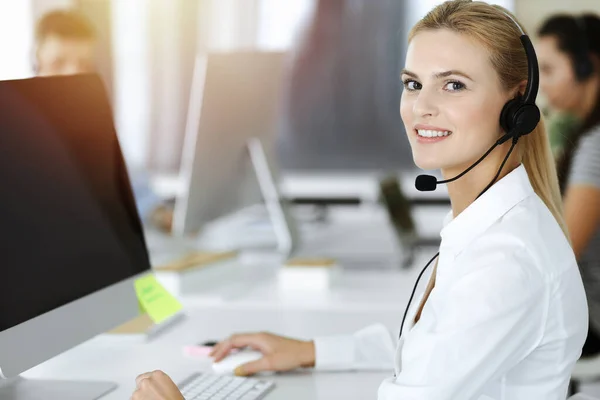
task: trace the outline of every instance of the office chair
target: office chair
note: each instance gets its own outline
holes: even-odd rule
[[[578,394],[577,394],[568,398],[567,400],[600,400],[595,397],[591,397],[591,396],[584,394],[580,393]]]
[[[574,394],[578,392],[580,384],[583,383],[600,382],[600,354],[595,356],[578,360],[571,376],[571,380],[569,394]],[[569,400],[578,399],[577,397],[569,398]],[[585,400],[587,398],[584,397],[579,399]]]

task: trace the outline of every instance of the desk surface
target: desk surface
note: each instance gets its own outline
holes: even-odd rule
[[[282,277],[280,268],[270,267],[247,266],[235,278],[221,283],[219,287],[200,289],[183,297],[182,301],[187,307],[196,308],[216,305],[227,309],[276,310],[280,309],[293,310],[321,310],[345,312],[380,310],[399,313],[403,312],[418,275],[435,250],[429,250],[416,257],[415,267],[408,269],[382,270],[344,270],[331,276],[327,282],[320,276],[312,276],[310,271],[300,280],[297,275],[292,275],[288,278]],[[431,273],[431,269],[424,274],[419,285],[419,291],[424,289]]]
[[[23,374],[24,378],[83,380],[105,380],[117,383],[119,387],[102,400],[128,399],[135,387],[134,380],[137,374],[161,368],[176,381],[181,381],[194,372],[210,372],[210,362],[185,358],[182,354],[183,346],[217,338],[224,338],[233,332],[246,331],[268,331],[299,338],[310,338],[320,334],[334,334],[351,332],[371,323],[382,322],[395,331],[401,317],[397,312],[383,311],[359,312],[350,313],[346,312],[293,310],[237,310],[212,307],[188,311],[186,319],[146,343],[133,339],[129,340],[100,336],[46,362]],[[375,398],[378,386],[384,378],[389,376],[393,371],[383,371],[352,373],[317,372],[307,370],[273,375],[266,375],[261,378],[275,380],[277,387],[265,400],[324,399],[357,399]]]
[[[360,254],[397,255],[399,249],[398,240],[387,213],[381,206],[364,206],[348,209],[341,207],[331,209],[325,223],[304,221],[301,214],[298,226],[301,235],[300,242],[300,249],[303,253],[324,251],[336,254]],[[206,226],[200,236],[185,239],[166,237],[161,233],[149,230],[145,233],[154,266],[159,265],[174,257],[187,249],[198,248],[225,250],[233,248],[258,248],[275,250],[276,237],[263,207],[256,206],[222,218]],[[443,220],[448,213],[449,207],[435,207],[424,210],[415,210],[414,215],[418,235],[427,238],[439,238]]]
[[[134,388],[134,379],[138,374],[161,368],[178,383],[194,372],[210,372],[210,361],[186,359],[181,352],[184,346],[208,340],[218,340],[235,332],[252,331],[269,331],[293,337],[308,339],[320,335],[350,333],[372,323],[382,322],[393,332],[397,332],[412,285],[424,262],[432,255],[428,251],[418,258],[416,268],[405,270],[372,271],[368,270],[345,272],[320,289],[288,288],[283,291],[276,266],[258,263],[248,265],[231,281],[220,283],[211,291],[219,295],[219,301],[211,301],[211,293],[203,293],[183,299],[188,317],[146,343],[139,339],[117,338],[101,335],[22,374],[27,378],[112,381],[119,385],[118,389],[106,396],[104,400],[128,399]],[[341,398],[350,400],[355,399],[375,398],[379,385],[392,371],[334,373],[330,372],[297,371],[290,373],[264,376],[275,381],[278,386],[265,400],[324,399]],[[185,250],[192,242],[179,247],[172,241],[161,244],[159,239],[152,248],[156,252],[176,253]],[[361,219],[373,226],[373,218]]]

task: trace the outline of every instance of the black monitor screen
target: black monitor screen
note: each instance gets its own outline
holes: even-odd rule
[[[78,76],[41,78],[0,82],[0,235],[0,332],[132,276],[150,268],[143,232],[113,122],[111,109],[101,80],[95,74]]]

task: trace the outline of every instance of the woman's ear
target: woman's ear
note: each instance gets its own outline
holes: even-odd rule
[[[515,98],[519,96],[523,96],[526,89],[527,83],[527,81],[522,81],[515,89],[513,93],[513,98]]]

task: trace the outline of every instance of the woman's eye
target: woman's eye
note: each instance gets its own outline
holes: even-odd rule
[[[409,79],[404,81],[404,87],[408,90],[410,91],[419,90],[422,88],[421,84],[413,80],[412,80]]]
[[[465,86],[462,82],[456,81],[451,81],[453,82],[448,82],[445,87],[445,90],[450,91],[459,91],[465,88]]]

